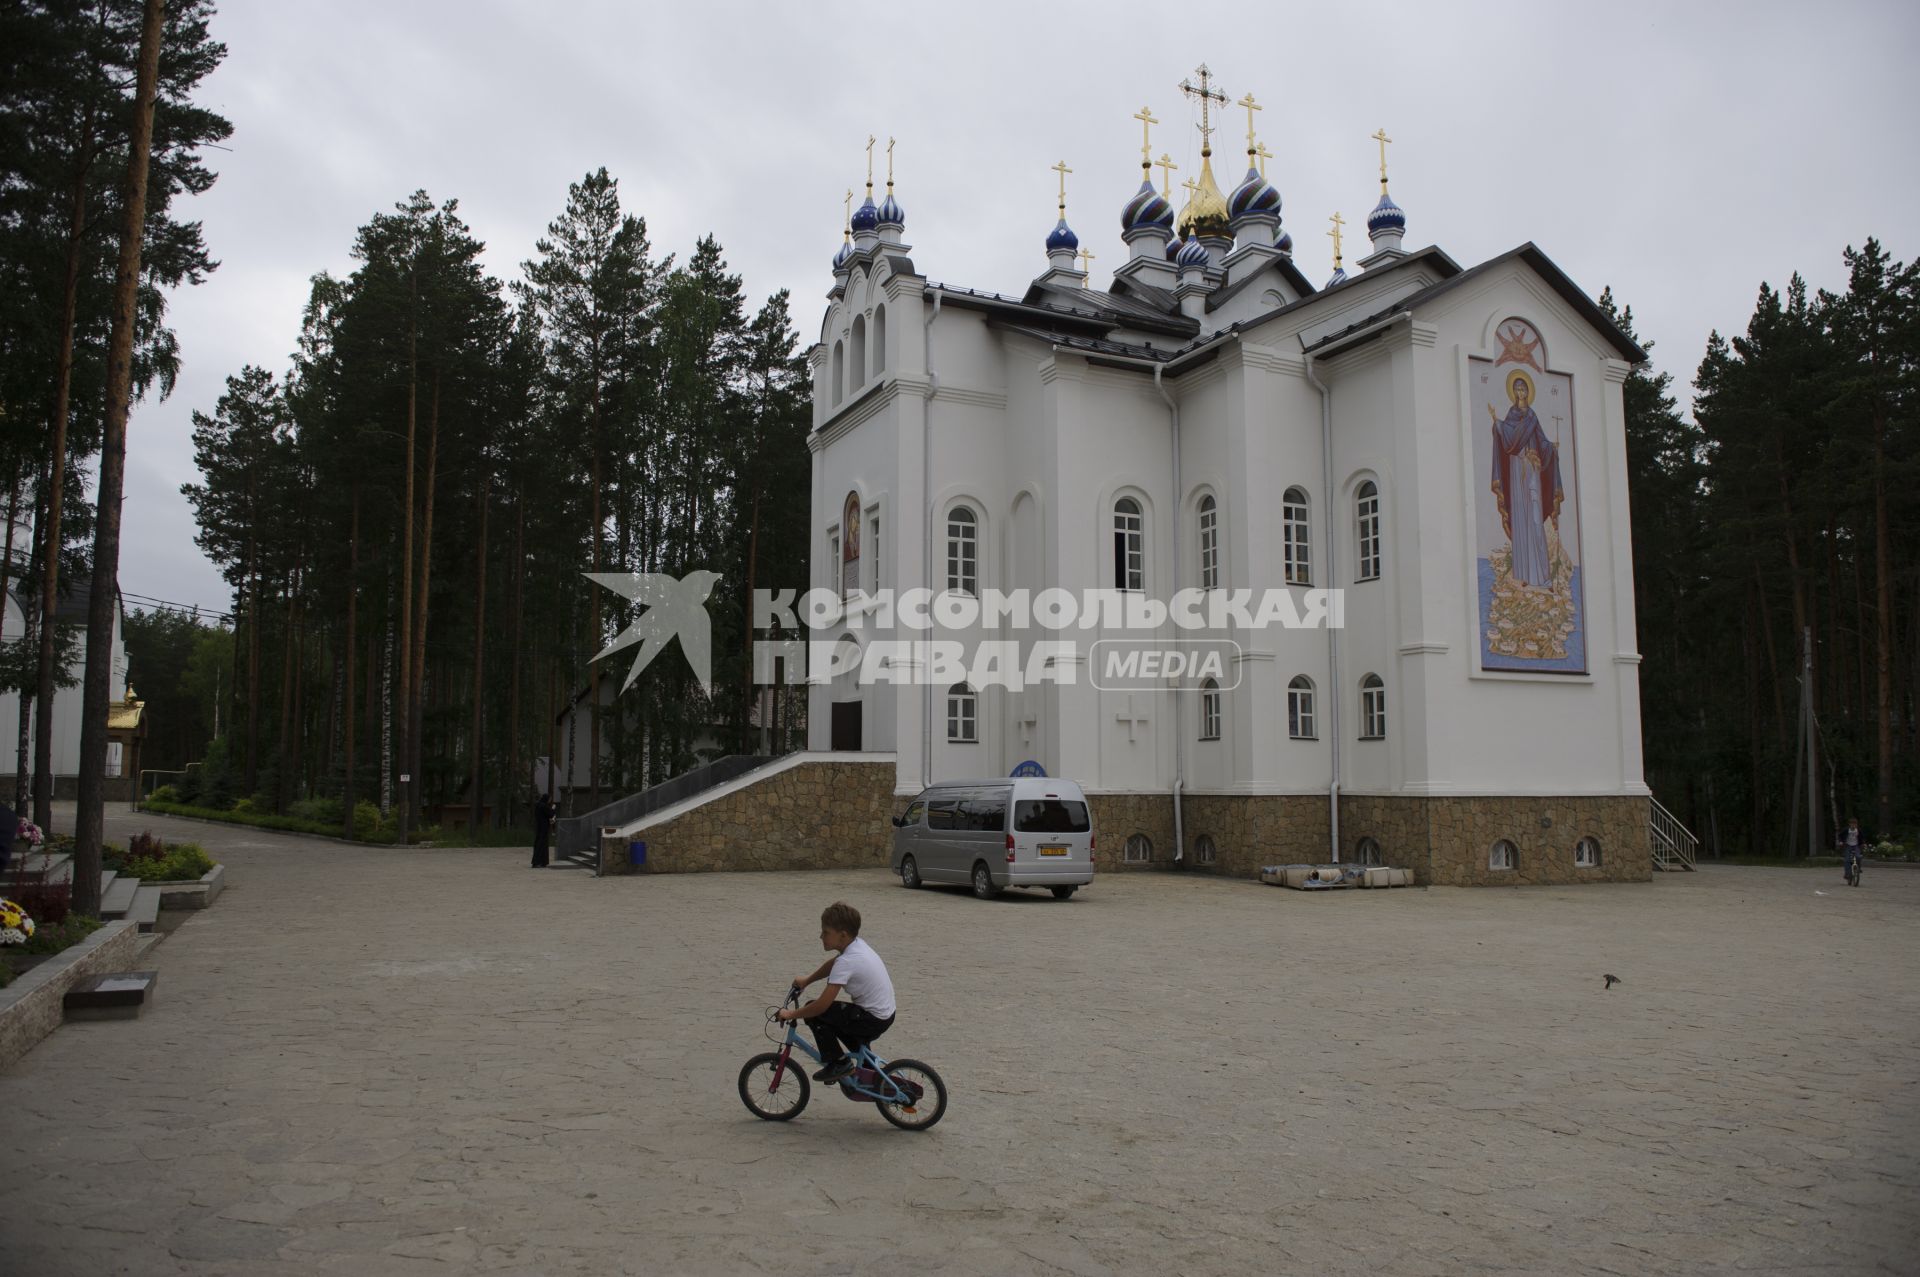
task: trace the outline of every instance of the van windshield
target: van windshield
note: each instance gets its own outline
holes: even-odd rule
[[[1018,801],[1015,805],[1016,833],[1083,833],[1091,830],[1087,807],[1085,802],[1047,799]]]

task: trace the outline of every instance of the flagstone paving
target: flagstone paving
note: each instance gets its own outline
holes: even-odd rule
[[[1109,876],[1069,903],[1024,894],[988,904],[949,890],[904,891],[881,871],[593,878],[577,870],[529,871],[523,851],[374,849],[131,815],[115,810],[110,837],[143,827],[200,840],[229,867],[227,893],[178,927],[142,964],[162,972],[158,1000],[138,1021],[66,1025],[0,1078],[0,1267],[23,1274],[814,1273],[1894,1273],[1920,1267],[1920,945],[1920,870],[1873,866],[1857,891],[1832,871],[1721,868],[1604,888],[1317,893],[1167,875]],[[818,964],[817,912],[835,897],[854,902],[893,973],[903,1010],[882,1050],[932,1061],[954,1092],[944,1122],[911,1134],[821,1088],[796,1122],[760,1123],[739,1104],[734,1081],[787,977]]]

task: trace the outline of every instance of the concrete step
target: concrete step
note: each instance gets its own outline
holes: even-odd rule
[[[166,938],[166,934],[156,930],[141,935],[136,943],[132,960],[136,964],[142,964],[148,961],[151,951]]]
[[[145,884],[137,886],[132,904],[126,916],[137,924],[137,930],[142,933],[153,932],[161,905],[163,894],[158,884]]]
[[[103,889],[100,917],[104,922],[125,918],[133,905],[135,896],[141,884],[139,879],[116,876],[110,888]]]
[[[16,850],[5,875],[0,876],[0,883],[13,885],[54,884],[71,881],[72,869],[69,853],[57,853],[49,857],[33,852],[23,854]]]
[[[63,1008],[67,1020],[127,1019],[137,1018],[142,1008],[151,1001],[157,982],[157,971],[147,970],[115,973],[83,979],[64,995]]]
[[[119,877],[118,872],[110,869],[102,871],[101,886],[101,893],[104,898],[114,881]]]

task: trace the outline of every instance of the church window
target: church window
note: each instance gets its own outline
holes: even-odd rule
[[[849,493],[844,504],[841,534],[841,574],[840,589],[843,597],[850,597],[860,589],[860,567],[861,549],[859,500],[857,493]]]
[[[1151,861],[1152,847],[1150,839],[1142,833],[1135,833],[1129,837],[1125,845],[1124,858],[1127,863],[1144,863]]]
[[[1597,839],[1589,836],[1579,839],[1575,848],[1575,867],[1598,868],[1601,863],[1601,846]]]
[[[1355,853],[1355,862],[1362,867],[1383,865],[1383,861],[1380,847],[1377,840],[1369,836],[1363,836],[1357,841]]]
[[[1303,675],[1294,677],[1289,683],[1287,697],[1289,736],[1293,739],[1311,740],[1317,737],[1315,718],[1314,685],[1310,679]]]
[[[1202,496],[1199,506],[1200,585],[1203,590],[1219,589],[1219,542],[1217,505],[1213,495]]]
[[[887,316],[885,306],[875,308],[872,335],[872,369],[876,376],[885,371],[887,364]]]
[[[849,392],[855,391],[865,384],[867,329],[864,316],[856,316],[853,320],[849,342],[850,346],[850,369]]]
[[[1144,591],[1144,533],[1141,506],[1133,498],[1124,497],[1115,502],[1113,519],[1114,588],[1125,591]]]
[[[1501,839],[1493,844],[1489,854],[1489,870],[1510,871],[1518,869],[1518,848],[1511,840]]]
[[[829,531],[828,540],[829,587],[833,581],[832,573],[837,570],[837,566],[841,560],[841,540],[839,530],[836,528]]]
[[[1195,860],[1197,864],[1208,865],[1216,864],[1217,856],[1216,844],[1210,835],[1203,834],[1198,837],[1195,844]]]
[[[1381,574],[1381,535],[1379,494],[1375,483],[1369,479],[1360,485],[1356,494],[1356,508],[1358,535],[1358,560],[1357,581],[1377,580]]]
[[[1283,493],[1283,533],[1284,579],[1287,585],[1311,586],[1311,570],[1307,495],[1300,487],[1290,487]]]
[[[867,514],[866,536],[867,540],[866,557],[871,561],[872,588],[875,593],[882,587],[881,576],[881,523],[877,507],[870,507]]]
[[[976,691],[964,682],[950,686],[947,695],[947,730],[949,743],[978,743],[978,699]]]
[[[1383,739],[1386,734],[1386,695],[1383,681],[1378,675],[1369,673],[1362,681],[1362,722],[1361,739]]]
[[[842,342],[836,341],[834,345],[831,364],[831,402],[836,407],[843,402],[845,393],[844,362],[844,348]]]
[[[1201,699],[1201,740],[1219,740],[1221,733],[1221,695],[1218,682],[1210,677],[1202,684]]]
[[[977,596],[979,585],[979,561],[978,520],[973,511],[965,506],[956,506],[949,512],[947,534],[947,591]]]

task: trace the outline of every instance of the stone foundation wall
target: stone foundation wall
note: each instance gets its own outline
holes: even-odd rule
[[[801,763],[627,836],[602,840],[599,871],[604,874],[851,868],[888,864],[893,831],[895,763],[890,759],[871,762],[845,760]],[[635,839],[647,843],[647,862],[642,870],[629,863],[628,844]]]
[[[125,970],[132,961],[139,935],[137,923],[124,919],[109,922],[84,940],[20,976],[9,988],[0,991],[0,1069],[11,1065],[61,1025],[64,1019],[64,994],[85,977]]]
[[[1262,867],[1274,864],[1323,863],[1328,860],[1328,799],[1323,795],[1233,795],[1187,794],[1182,799],[1182,823],[1187,847],[1185,869],[1234,877],[1257,878]],[[1199,861],[1199,839],[1208,836],[1214,844],[1214,862],[1210,866]]]
[[[1088,794],[1096,842],[1096,872],[1101,874],[1165,868],[1173,863],[1174,845],[1171,795],[1167,794],[1132,793],[1128,794]],[[1126,858],[1127,841],[1135,834],[1143,834],[1150,843],[1149,859],[1143,862],[1129,862]]]
[[[1631,797],[1420,797],[1343,795],[1340,805],[1343,858],[1350,858],[1362,837],[1372,836],[1381,846],[1383,863],[1410,867],[1421,884],[1477,886],[1646,881],[1652,878],[1648,799]],[[1515,843],[1519,854],[1515,870],[1493,870],[1488,865],[1493,842],[1503,838]],[[1601,857],[1598,867],[1575,867],[1574,850],[1577,839],[1590,836],[1600,841]]]

